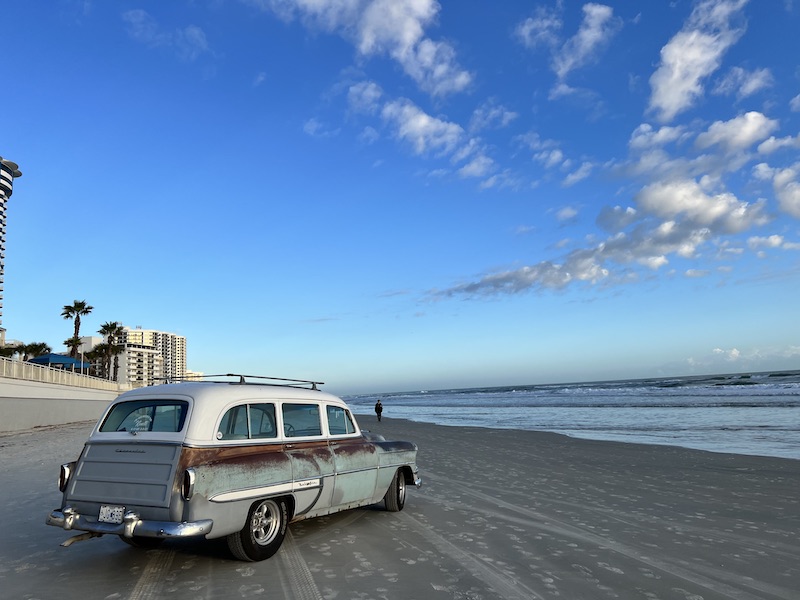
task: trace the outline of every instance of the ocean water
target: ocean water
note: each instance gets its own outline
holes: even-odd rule
[[[364,428],[370,428],[377,398],[381,398],[384,405],[384,416],[445,425],[549,431],[575,437],[636,443],[670,445],[719,452],[800,459],[800,371],[792,371],[604,382],[441,390],[350,396],[346,398]]]

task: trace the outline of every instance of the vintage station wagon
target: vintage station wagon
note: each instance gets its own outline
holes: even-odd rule
[[[271,557],[281,545],[289,523],[384,501],[389,512],[403,510],[407,484],[420,485],[416,463],[416,446],[411,442],[387,441],[381,436],[362,431],[343,399],[317,390],[318,382],[228,375],[234,381],[203,381],[171,383],[138,389],[120,395],[107,409],[94,428],[77,461],[62,465],[58,486],[63,495],[62,507],[49,513],[46,524],[86,532],[64,543],[111,533],[133,546],[151,547],[170,537],[193,537],[209,539],[225,537],[234,557],[253,562]]]

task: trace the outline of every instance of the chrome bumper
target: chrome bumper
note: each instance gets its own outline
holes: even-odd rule
[[[46,519],[46,524],[62,528],[66,530],[79,530],[102,534],[120,535],[128,538],[137,537],[160,538],[203,536],[207,535],[212,529],[213,521],[209,519],[192,522],[144,521],[134,512],[130,511],[125,514],[121,524],[103,523],[80,514],[68,505],[61,510],[53,510]]]

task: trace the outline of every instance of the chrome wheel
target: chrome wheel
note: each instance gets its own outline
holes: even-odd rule
[[[253,511],[251,521],[251,530],[254,542],[259,545],[264,546],[270,544],[275,538],[281,526],[280,510],[277,504],[272,500],[268,500],[263,502]]]
[[[275,553],[281,545],[287,532],[289,520],[289,511],[287,500],[283,498],[262,500],[252,505],[242,530],[227,536],[228,545],[233,555],[241,560],[250,561],[258,561],[267,559]]]

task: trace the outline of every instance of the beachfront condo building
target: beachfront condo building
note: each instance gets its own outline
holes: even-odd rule
[[[17,164],[11,161],[3,159],[0,155],[0,346],[5,346],[5,330],[2,326],[2,314],[3,284],[5,252],[6,209],[8,199],[11,197],[13,190],[13,180],[21,176],[22,174]]]
[[[123,351],[119,356],[118,382],[130,384],[135,387],[139,387],[163,383],[165,378],[183,378],[186,373],[186,338],[172,333],[136,328],[123,327],[122,333],[114,339],[114,343],[123,347]]]

